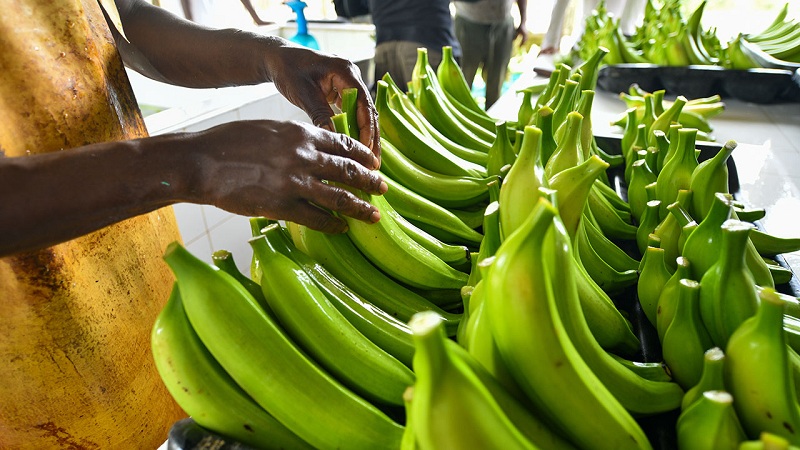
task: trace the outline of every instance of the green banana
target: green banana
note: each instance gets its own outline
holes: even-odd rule
[[[725,49],[725,59],[721,62],[723,66],[728,69],[743,70],[751,69],[760,67],[760,65],[747,53],[742,49],[741,41],[744,39],[741,33],[734,38],[728,41],[728,45]]]
[[[390,276],[413,287],[424,289],[460,289],[466,282],[468,275],[451,267],[437,255],[418,243],[405,233],[390,214],[382,214],[379,222],[371,224],[345,216],[348,227],[347,234],[359,250],[374,264]],[[362,192],[353,193],[372,204],[380,203],[378,197]]]
[[[535,124],[542,132],[542,140],[540,154],[540,163],[543,167],[548,162],[553,153],[555,153],[557,146],[554,136],[553,123],[553,110],[546,105],[539,108],[537,112]]]
[[[580,85],[580,90],[595,90],[599,71],[603,58],[609,53],[609,49],[599,46],[593,53],[591,57],[587,59],[577,66],[574,70],[582,74]]]
[[[516,158],[512,143],[510,142],[509,137],[507,122],[503,121],[498,121],[496,125],[497,134],[495,139],[488,151],[486,170],[488,175],[500,176],[504,166],[513,164]]]
[[[262,290],[277,319],[289,337],[327,371],[352,390],[370,401],[382,404],[403,406],[402,394],[406,387],[414,383],[414,376],[409,368],[367,338],[341,314],[301,266],[279,251],[271,239],[264,235],[250,240],[254,253],[261,263],[262,273]],[[281,232],[273,237],[285,237]]]
[[[442,60],[436,70],[438,81],[443,91],[451,96],[451,101],[456,101],[472,110],[476,113],[486,117],[492,125],[495,120],[489,116],[477,102],[472,95],[471,90],[458,63],[455,58],[452,51],[452,46],[442,46]]]
[[[633,159],[632,154],[632,149],[638,133],[638,127],[639,123],[637,117],[637,111],[635,107],[627,109],[624,117],[627,117],[620,140],[621,152],[625,161],[629,161]],[[612,123],[613,126],[616,123]]]
[[[507,365],[501,356],[498,349],[487,318],[485,302],[485,282],[481,281],[475,288],[478,292],[477,303],[470,315],[463,346],[471,357],[499,383],[506,390],[516,398],[525,399],[525,395],[513,377]],[[490,259],[483,262],[491,263]]]
[[[786,306],[786,314],[792,317],[800,318],[800,298],[781,292],[777,291],[776,293],[782,300]],[[755,289],[759,292],[766,288],[757,285]]]
[[[668,210],[676,219],[681,229],[680,235],[678,241],[678,253],[682,254],[685,246],[685,242],[688,237],[696,228],[698,224],[682,206],[678,201],[668,206]]]
[[[479,245],[483,236],[465,223],[464,221],[451,211],[420,195],[396,181],[384,173],[380,173],[382,178],[389,188],[383,196],[396,211],[406,218],[426,223],[433,227],[439,228],[457,237],[459,242],[469,245]]]
[[[642,216],[646,207],[647,201],[647,193],[643,187],[656,181],[656,175],[647,164],[645,160],[637,160],[632,163],[631,179],[627,191],[627,196],[633,218],[636,220],[636,223],[641,223]]]
[[[378,85],[375,104],[378,111],[381,134],[383,139],[395,145],[397,149],[417,164],[431,171],[445,175],[481,177],[485,175],[485,169],[481,166],[465,160],[457,156],[445,148],[431,137],[420,132],[409,121],[390,106],[388,101],[389,89],[388,84],[382,80],[377,80]]]
[[[605,261],[613,268],[618,271],[636,270],[640,267],[640,262],[631,256],[617,244],[611,240],[590,220],[586,220],[583,225],[590,245],[602,258]]]
[[[591,277],[578,257],[575,257],[575,262],[573,266],[579,297],[584,314],[593,335],[604,349],[625,355],[635,354],[640,348],[640,343],[633,331],[631,323],[622,315],[606,292]]]
[[[235,263],[232,253],[227,250],[222,249],[212,252],[212,263],[221,270],[226,272],[239,282],[255,298],[259,305],[269,313],[271,311],[263,295],[260,284],[256,283],[253,279],[246,276],[239,270]]]
[[[538,112],[538,111],[550,101],[555,93],[559,84],[562,83],[561,77],[564,72],[560,64],[555,69],[550,76],[547,84],[536,100],[533,106],[534,112],[534,119]],[[567,68],[565,72],[569,72],[572,68]],[[564,75],[565,79],[569,75]]]
[[[739,446],[739,450],[798,450],[800,447],[790,445],[788,440],[780,436],[766,432],[762,432],[757,440],[749,440],[741,442]]]
[[[667,206],[676,200],[679,190],[691,190],[691,175],[699,164],[695,151],[697,129],[682,128],[677,131],[678,141],[674,151],[665,159],[663,169],[658,173],[656,191],[657,199],[662,201],[659,216],[663,221],[668,215]]]
[[[343,283],[317,261],[295,246],[292,233],[301,233],[299,225],[289,222],[286,229],[277,224],[272,224],[266,227],[262,234],[276,249],[299,265],[315,283],[333,305],[355,328],[381,348],[409,367],[413,356],[413,343],[410,331],[405,323],[362,297]]]
[[[581,163],[571,168],[566,169],[556,174],[548,181],[548,185],[556,191],[557,205],[561,217],[571,237],[575,236],[589,195],[601,173],[610,166],[598,156],[593,155]]]
[[[668,213],[673,210],[685,209],[689,204],[692,192],[688,190],[680,190],[675,202],[667,207],[668,214],[656,227],[653,233],[660,238],[661,242],[660,247],[665,250],[665,259],[669,268],[674,270],[674,262],[677,257],[681,255],[681,239],[683,235],[683,228],[681,224],[674,214]]]
[[[723,390],[704,391],[701,397],[690,407],[681,412],[676,425],[677,433],[677,440],[679,448],[689,450],[712,449],[738,450],[740,443],[747,439],[744,431],[734,409],[734,397],[729,393]]]
[[[662,355],[676,382],[685,389],[689,389],[697,384],[701,377],[705,350],[713,347],[713,342],[700,316],[699,301],[702,290],[700,284],[696,281],[682,278],[679,282],[674,315],[664,335],[662,343]]]
[[[724,373],[725,355],[721,348],[717,347],[713,347],[705,351],[701,376],[697,384],[687,390],[681,403],[681,411],[685,410],[702,397],[704,392],[725,390],[724,379]]]
[[[476,205],[488,198],[488,179],[477,177],[444,175],[428,170],[412,161],[396,148],[392,143],[382,138],[381,143],[382,172],[386,173],[398,182],[422,196],[443,207],[466,207]]]
[[[573,111],[568,113],[565,120],[566,126],[562,139],[556,139],[557,145],[555,150],[544,165],[544,179],[549,180],[557,173],[561,171],[579,164],[583,159],[583,152],[580,146],[580,134],[583,117],[580,113]],[[553,125],[557,124],[553,119]]]
[[[576,258],[580,260],[581,264],[594,282],[604,291],[610,295],[614,295],[618,294],[628,287],[636,284],[638,277],[638,272],[636,269],[618,270],[611,266],[598,251],[594,249],[587,233],[588,223],[583,216],[579,224],[574,243],[576,254]]]
[[[651,448],[649,441],[637,423],[604,386],[582,359],[567,336],[557,308],[555,292],[575,295],[574,280],[566,262],[569,257],[566,231],[555,254],[546,262],[546,246],[556,243],[546,240],[558,211],[547,199],[541,198],[524,225],[504,240],[485,279],[488,296],[484,300],[491,329],[501,355],[508,365],[515,379],[538,411],[549,419],[579,447],[593,447],[599,442],[613,448]],[[572,284],[554,286],[555,281],[548,272],[550,263],[557,263]],[[585,420],[588,414],[594,420]]]
[[[524,126],[531,125],[531,121],[534,116],[534,111],[532,101],[532,92],[528,90],[522,90],[523,97],[520,106],[517,113],[517,122],[524,130]]]
[[[711,158],[699,163],[692,173],[690,179],[689,188],[693,193],[692,199],[689,211],[693,217],[702,220],[708,212],[714,200],[714,195],[720,192],[725,193],[729,193],[729,173],[727,165],[727,161],[731,156],[734,149],[738,146],[736,142],[731,140],[725,143],[723,147]]]
[[[787,238],[773,235],[757,229],[753,229],[750,234],[750,239],[759,254],[766,257],[770,257],[785,253],[795,252],[800,250],[800,238]],[[740,215],[736,213],[737,217]]]
[[[426,48],[417,48],[417,59],[412,70],[412,78],[410,86],[415,98],[426,84],[430,83],[439,101],[446,109],[448,114],[457,120],[455,121],[487,142],[494,141],[493,130],[484,128],[475,121],[480,121],[481,115],[468,112],[466,114],[453,105],[444,94],[435,71],[429,63]]]
[[[772,276],[775,285],[779,285],[789,283],[794,275],[793,271],[790,269],[780,265],[778,262],[773,260],[766,257],[761,258],[766,264]]]
[[[553,110],[553,124],[555,131],[554,135],[557,142],[560,141],[562,134],[566,132],[566,120],[569,113],[574,112],[578,112],[575,107],[580,86],[580,82],[569,79],[564,83],[562,92],[557,102],[552,106]],[[585,118],[582,114],[581,118]]]
[[[594,220],[604,235],[611,239],[628,240],[635,240],[637,230],[637,226],[633,225],[630,211],[621,211],[615,208],[608,198],[598,192],[596,187],[592,188],[587,199],[587,206]]]
[[[698,129],[698,137],[701,133],[710,134],[714,129],[708,119],[695,109],[687,106],[686,105],[681,112],[676,122],[683,126],[685,128],[694,128]],[[723,107],[720,112],[725,108]]]
[[[440,318],[431,312],[422,312],[413,317],[409,324],[414,336],[416,348],[413,367],[416,377],[408,415],[412,417],[415,439],[420,450],[450,448],[464,448],[471,447],[491,449],[532,449],[536,448],[511,421],[485,386],[476,376],[469,366],[450,355]]]
[[[782,326],[785,304],[772,288],[760,290],[758,310],[755,315],[749,318],[738,327],[731,336],[726,347],[725,379],[726,385],[735,399],[734,407],[749,438],[754,440],[763,432],[773,433],[786,439],[793,445],[800,445],[800,409],[798,405],[795,386],[788,358],[788,348],[786,334]]]
[[[649,200],[645,205],[641,220],[637,229],[636,241],[640,254],[644,254],[646,251],[650,237],[653,233],[660,222],[658,218],[660,204],[660,200]]]
[[[163,258],[175,274],[187,316],[198,335],[213,356],[241,387],[262,407],[299,437],[316,448],[335,448],[340,447],[372,449],[399,447],[404,428],[377,408],[345,387],[306,356],[283,331],[257,304],[250,294],[231,277],[195,257],[176,241],[167,247]]]
[[[400,89],[392,79],[388,72],[381,78],[388,83],[390,90],[388,97],[389,105],[404,117],[421,132],[428,135],[454,154],[468,161],[482,166],[486,164],[487,156],[486,149],[476,148],[469,148],[454,141],[448,137],[432,124],[428,120],[418,109],[414,102]]]
[[[624,165],[624,157],[620,154],[614,153],[610,153],[600,147],[597,143],[597,139],[593,136],[590,152],[591,154],[595,154],[601,157],[605,161],[610,164],[610,166],[615,168],[620,167]],[[606,179],[604,184],[611,184]],[[605,178],[607,179],[607,175]]]
[[[542,139],[542,131],[535,126],[529,125],[524,128],[524,135],[519,155],[500,185],[499,204],[500,224],[503,236],[509,235],[524,222],[534,205],[539,195],[539,189],[543,184],[543,168],[539,162],[539,157]],[[498,136],[504,135],[501,131]]]
[[[766,34],[773,32],[780,29],[784,26],[784,21],[788,14],[788,7],[790,3],[786,2],[771,23],[765,29],[761,31],[756,33],[748,34],[747,37],[750,40],[757,41],[758,39]]]
[[[557,308],[566,331],[575,348],[590,369],[626,410],[636,415],[649,415],[673,410],[678,407],[683,396],[683,390],[676,384],[671,382],[655,381],[642,377],[635,371],[631,370],[608,353],[598,344],[587,324],[580,302],[571,266],[576,264],[568,243],[571,239],[562,223],[558,223],[561,230],[553,229],[550,233],[565,233],[566,236],[555,237],[554,244],[568,247],[567,255],[560,254],[558,249],[554,255],[545,254],[546,259],[549,255],[556,260],[557,264],[544,270],[552,272],[551,276],[556,287],[571,285],[575,288],[565,290],[559,295]]]
[[[599,180],[594,183],[599,194],[602,194],[614,207],[618,211],[622,213],[631,213],[630,203],[623,199],[617,191],[609,185]]]
[[[743,321],[755,314],[758,303],[758,297],[753,276],[747,266],[745,259],[745,250],[748,237],[753,225],[748,223],[730,219],[721,225],[721,245],[718,251],[718,259],[705,273],[701,279],[700,308],[703,321],[714,343],[724,349],[729,337]]]
[[[672,381],[672,377],[667,366],[662,362],[642,362],[626,359],[612,353],[608,354],[625,367],[645,379],[660,382],[665,382]]]
[[[642,309],[650,323],[655,326],[657,321],[658,305],[659,296],[662,291],[664,286],[673,274],[667,265],[665,259],[666,250],[656,247],[648,246],[642,259],[642,263],[637,284],[637,297]]]
[[[399,213],[393,207],[383,196],[374,196],[372,199],[374,206],[378,208],[382,215],[387,215],[392,218],[399,228],[415,241],[445,262],[453,267],[459,267],[469,263],[470,251],[466,246],[453,244],[448,244],[431,235],[412,224]]]
[[[411,408],[414,392],[414,386],[410,386],[405,389],[403,396],[404,402],[404,408],[406,412],[406,417],[404,431],[400,444],[399,450],[418,450],[418,447],[416,437],[416,426],[414,425],[415,421],[412,415],[408,414]]]
[[[659,342],[663,342],[664,335],[669,325],[674,317],[680,279],[691,279],[690,260],[681,256],[676,259],[676,270],[662,288],[657,305],[657,315],[656,326]]]
[[[734,207],[734,211],[738,219],[741,220],[753,223],[761,219],[763,219],[766,215],[766,210],[763,208],[751,208],[746,206],[739,202],[735,202]]]
[[[620,28],[616,26],[612,38],[619,49],[619,53],[624,63],[649,63],[650,61],[644,56],[643,52],[636,50],[625,38]]]
[[[522,398],[516,396],[505,388],[461,346],[449,339],[445,343],[454,359],[462,361],[472,369],[477,377],[486,387],[513,424],[533,443],[541,448],[554,449],[574,449],[573,445],[565,438],[555,433],[550,425],[540,418],[533,414]]]
[[[659,115],[653,123],[648,131],[648,135],[647,146],[655,146],[656,144],[654,134],[653,136],[654,131],[659,130],[665,133],[667,133],[672,123],[678,120],[681,111],[688,101],[688,100],[685,96],[679,95],[672,104]]]
[[[452,112],[446,106],[442,104],[440,95],[439,97],[426,74],[421,77],[421,90],[415,93],[415,103],[418,109],[425,118],[436,128],[449,138],[455,142],[470,148],[481,149],[488,149],[491,145],[492,134],[481,127],[483,133],[479,136],[474,133],[461,121],[457,118],[453,116]]]
[[[699,221],[698,225],[692,233],[686,240],[682,255],[692,262],[693,279],[701,280],[708,269],[716,262],[719,255],[719,248],[721,241],[721,227],[724,222],[731,218],[732,204],[733,198],[731,194],[717,193],[707,214]]]
[[[678,38],[690,65],[711,65],[713,64],[708,55],[699,47],[695,38],[688,30],[683,30],[678,32],[677,38]]]
[[[169,299],[155,320],[151,338],[152,351],[158,372],[170,393],[182,409],[202,427],[250,446],[262,448],[313,448],[267,412],[245,393],[211,355],[195,332],[186,316],[177,283],[175,283]]]
[[[300,234],[293,234],[293,241],[301,240],[311,257],[349,288],[369,302],[400,320],[406,323],[417,311],[432,310],[444,317],[447,328],[451,334],[455,333],[461,318],[459,314],[447,313],[436,305],[392,279],[371,263],[358,249],[346,234],[329,234],[310,229],[304,226],[299,226]]]
[[[487,204],[479,204],[479,205],[465,209],[453,208],[445,208],[457,217],[471,229],[476,230],[482,226],[483,222],[483,215]]]

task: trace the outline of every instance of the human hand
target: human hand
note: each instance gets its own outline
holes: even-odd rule
[[[324,232],[337,233],[347,231],[346,221],[332,213],[342,214],[368,222],[377,222],[380,218],[377,208],[357,197],[346,189],[326,183],[334,182],[375,194],[382,194],[388,187],[374,170],[378,167],[378,160],[367,147],[343,134],[332,132],[303,123],[284,121],[235,121],[187,136],[200,151],[196,155],[197,167],[191,168],[192,201],[214,205],[230,212],[247,216],[260,216],[299,223]]]
[[[516,29],[515,36],[520,38],[520,46],[524,45],[527,41],[529,36],[529,32],[526,27],[524,23],[523,23]]]
[[[333,132],[331,118],[334,114],[331,104],[341,107],[341,93],[347,88],[358,88],[357,107],[357,121],[359,129],[359,141],[371,149],[376,158],[380,158],[380,143],[377,111],[360,74],[359,68],[349,60],[331,55],[327,55],[292,43],[288,43],[272,56],[267,63],[271,78],[279,92],[291,102],[305,111],[316,125]]]

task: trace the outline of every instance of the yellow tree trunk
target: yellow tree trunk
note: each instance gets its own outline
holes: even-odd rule
[[[165,441],[170,425],[186,415],[174,402],[157,374],[150,351],[150,332],[155,318],[168,298],[173,276],[161,258],[166,244],[180,238],[171,208],[165,208],[106,228],[86,236],[50,248],[0,259],[0,448],[155,449]],[[24,157],[29,154],[61,150],[96,142],[137,138],[147,134],[138,106],[97,0],[0,0],[0,127],[0,150],[7,157]]]

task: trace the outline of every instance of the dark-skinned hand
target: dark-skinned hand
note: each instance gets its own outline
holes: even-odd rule
[[[341,93],[347,88],[358,88],[357,107],[357,121],[359,128],[359,141],[371,149],[376,158],[380,158],[380,144],[377,112],[361,77],[359,68],[347,59],[325,54],[292,44],[288,43],[278,51],[274,52],[267,64],[273,82],[280,93],[292,103],[305,111],[315,125],[332,130],[331,118],[334,114],[331,103],[341,108]]]
[[[198,175],[190,182],[200,203],[208,203],[237,214],[287,220],[308,226],[313,229],[333,233],[344,232],[347,228],[345,221],[329,211],[374,223],[381,218],[376,207],[362,200],[346,189],[330,184],[335,182],[373,194],[383,194],[388,187],[374,170],[378,165],[378,160],[365,145],[344,135],[300,122],[286,121],[238,121],[221,125],[186,137],[198,143],[200,154]]]

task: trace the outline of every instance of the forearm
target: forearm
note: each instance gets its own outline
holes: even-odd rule
[[[526,27],[527,17],[527,0],[517,0],[517,4],[520,16],[520,22],[521,26]]]
[[[143,74],[164,82],[187,87],[202,88],[257,84],[273,80],[268,64],[269,56],[288,44],[287,40],[278,37],[261,35],[234,29],[212,30],[178,17],[163,9],[138,0],[117,0],[118,7],[126,36],[132,46],[119,46],[127,65],[135,68],[150,66],[157,72]],[[132,59],[145,60],[146,63],[131,63]]]
[[[191,181],[180,172],[190,173],[185,167],[192,162],[176,135],[141,140],[96,144],[54,153],[24,157],[0,157],[0,256],[45,247],[83,235],[125,219],[154,210],[191,196]]]

